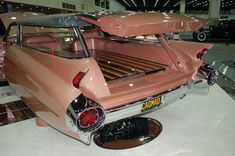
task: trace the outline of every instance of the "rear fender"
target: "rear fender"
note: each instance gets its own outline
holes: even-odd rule
[[[189,42],[181,41],[171,41],[170,40],[169,45],[174,47],[188,55],[190,57],[194,59],[197,59],[197,56],[196,58],[197,53],[206,48],[207,49],[209,49],[213,47],[213,45],[212,44],[204,43]]]

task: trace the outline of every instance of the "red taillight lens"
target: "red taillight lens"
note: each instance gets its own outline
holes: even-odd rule
[[[203,49],[196,54],[196,56],[198,59],[202,59],[201,58],[208,50],[209,49],[205,48]]]
[[[99,117],[99,113],[97,109],[93,108],[95,109],[89,109],[82,112],[79,117],[79,125],[83,128],[91,126],[96,123]]]
[[[77,88],[79,88],[79,85],[81,80],[85,74],[84,72],[79,72],[75,77],[73,80],[73,86]]]

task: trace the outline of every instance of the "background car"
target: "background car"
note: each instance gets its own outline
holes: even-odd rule
[[[215,39],[228,39],[232,41],[234,41],[235,39],[235,20],[233,19],[229,20],[225,19],[221,20],[218,20],[214,25],[208,26],[210,25],[205,25],[205,26],[201,28],[197,31],[193,33],[193,37],[195,40],[203,42],[204,41],[208,38]]]

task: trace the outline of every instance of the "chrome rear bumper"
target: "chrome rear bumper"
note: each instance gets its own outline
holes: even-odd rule
[[[116,121],[122,119],[138,115],[159,109],[179,99],[180,98],[185,96],[189,91],[190,90],[192,90],[194,84],[186,84],[181,86],[167,91],[158,95],[149,97],[147,98],[133,103],[127,104],[124,106],[112,109],[106,110],[106,117],[105,124]],[[149,111],[143,112],[141,112],[141,109],[144,102],[145,101],[154,97],[158,97],[156,96],[161,96],[161,104],[154,108]]]
[[[121,107],[108,110],[106,110],[106,117],[105,124],[116,121],[122,119],[138,115],[150,112],[161,108],[179,99],[184,97],[187,93],[194,93],[207,94],[209,91],[209,85],[208,85],[206,80],[201,80],[200,82],[196,83],[189,83],[176,88],[171,89],[158,95],[155,96],[162,96],[161,104],[153,109],[152,109],[149,111],[145,112],[141,112],[142,104],[143,106],[143,101],[145,101],[149,99],[151,99],[151,97],[149,97],[140,101],[134,102]]]

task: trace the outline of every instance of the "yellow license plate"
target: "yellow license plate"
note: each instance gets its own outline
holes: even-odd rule
[[[142,104],[141,112],[146,112],[144,111],[150,110],[156,107],[161,104],[161,97],[157,97],[146,101]]]

